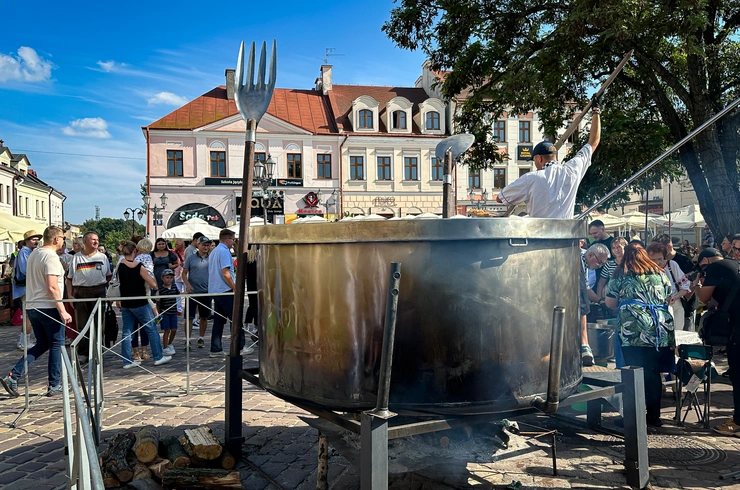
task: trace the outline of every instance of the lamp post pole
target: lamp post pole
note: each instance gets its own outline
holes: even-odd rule
[[[132,208],[127,208],[124,212],[124,217],[127,221],[130,215],[132,222],[132,232],[131,236],[133,237],[135,234],[135,229],[136,219],[141,220],[143,216],[143,212],[140,208],[136,209]]]
[[[161,208],[155,204],[154,207],[149,207],[151,200],[151,196],[147,195],[143,196],[144,203],[148,210],[152,212],[152,218],[154,223],[155,231],[154,239],[156,240],[157,236],[158,227],[158,223],[160,218],[158,213],[166,208],[168,198],[164,192],[160,197]]]
[[[268,159],[263,163],[259,161],[254,164],[253,175],[253,182],[262,188],[262,198],[263,216],[264,224],[267,225],[267,213],[268,205],[271,201],[271,197],[268,193],[268,189],[272,181],[276,162],[271,157],[268,153]],[[249,220],[251,217],[247,217]]]

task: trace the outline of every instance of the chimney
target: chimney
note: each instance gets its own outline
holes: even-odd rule
[[[332,90],[332,65],[321,65],[321,86],[323,94],[326,95],[328,91]]]
[[[225,69],[227,100],[234,100],[235,80],[235,69]]]

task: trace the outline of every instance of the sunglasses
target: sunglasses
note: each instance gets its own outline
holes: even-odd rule
[[[733,246],[732,249],[734,251],[740,251],[740,248]]]

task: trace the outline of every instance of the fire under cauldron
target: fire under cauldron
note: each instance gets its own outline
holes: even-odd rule
[[[586,232],[581,220],[515,219],[453,219],[277,225],[250,229],[250,243],[260,245],[257,259],[260,318],[258,323],[260,382],[266,390],[288,401],[308,403],[332,410],[357,411],[374,408],[377,395],[389,269],[390,262],[401,262],[401,278],[390,393],[390,409],[398,413],[461,414],[493,413],[530,407],[535,397],[544,397],[547,391],[553,307],[565,306],[560,392],[561,399],[576,391],[581,379],[578,289],[580,260],[579,239]]]

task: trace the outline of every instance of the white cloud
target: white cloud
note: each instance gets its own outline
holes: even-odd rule
[[[159,92],[154,96],[148,99],[148,103],[152,105],[157,104],[163,104],[177,106],[181,106],[189,102],[189,99],[185,97],[176,95],[176,94],[169,92]]]
[[[124,68],[128,66],[127,64],[118,62],[111,60],[107,61],[97,61],[97,64],[103,72],[114,72],[119,71]]]
[[[62,129],[63,133],[69,136],[79,136],[97,138],[110,138],[111,134],[107,131],[108,125],[104,119],[98,117],[94,118],[84,118],[71,121],[70,124]]]
[[[48,81],[51,77],[51,71],[54,66],[51,62],[40,57],[34,49],[26,46],[21,46],[17,52],[17,56],[7,55],[0,53],[0,82],[12,81],[33,82],[39,82]]]

